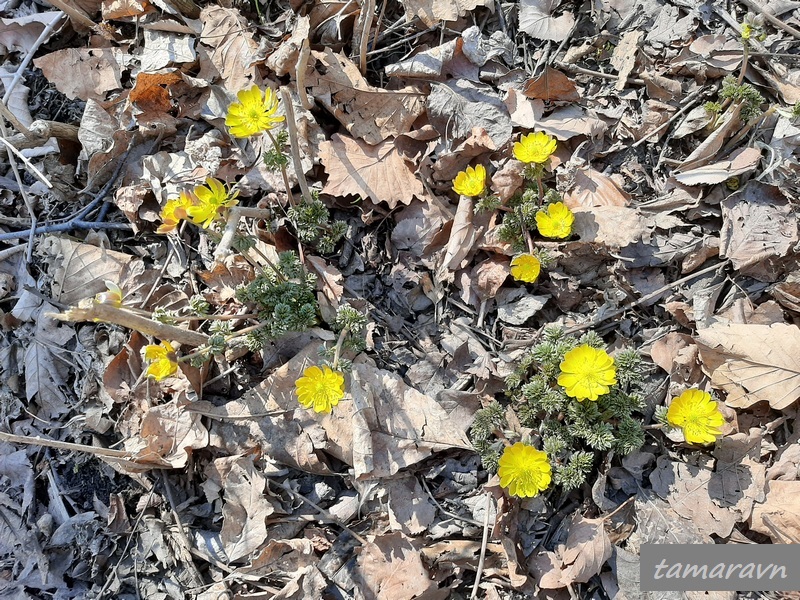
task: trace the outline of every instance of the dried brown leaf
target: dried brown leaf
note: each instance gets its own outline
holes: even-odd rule
[[[217,5],[211,5],[203,8],[199,17],[203,27],[199,39],[202,46],[207,49],[208,56],[216,72],[216,77],[210,72],[206,74],[201,73],[197,76],[214,84],[214,79],[220,78],[227,90],[234,93],[260,82],[260,77],[257,71],[257,63],[258,45],[253,38],[252,28],[238,10]]]
[[[109,48],[68,48],[50,53],[34,60],[34,65],[41,69],[45,77],[61,92],[71,99],[105,101],[107,93],[122,89],[121,73],[126,64],[126,59],[121,50]]]
[[[575,216],[574,233],[578,235],[583,242],[599,243],[611,247],[623,247],[638,241],[647,230],[644,220],[636,209],[623,206],[592,206],[572,209]]]
[[[88,244],[76,242],[65,237],[51,236],[45,239],[45,250],[57,266],[53,276],[52,291],[54,297],[65,304],[75,304],[80,300],[108,290],[104,282],[108,280],[118,283],[126,266],[133,260],[133,256]]]
[[[437,592],[438,585],[431,577],[422,562],[419,551],[412,543],[411,539],[398,532],[378,536],[372,541],[359,549],[353,580],[365,600],[409,600]]]
[[[706,460],[708,464],[695,464],[673,461],[666,457],[662,456],[657,459],[656,469],[649,475],[653,490],[660,496],[668,501],[673,510],[682,517],[691,521],[696,529],[702,534],[707,535],[715,534],[725,538],[729,535],[737,521],[737,514],[725,507],[720,506],[709,496],[709,484],[714,474],[711,467],[711,459]]]
[[[800,504],[797,500],[800,495],[800,481],[785,481],[776,480],[766,483],[766,497],[763,504],[758,504],[754,507],[750,527],[754,530],[771,537],[774,543],[797,543],[800,538]]]
[[[613,179],[589,167],[584,167],[577,170],[574,175],[574,183],[572,187],[564,197],[564,203],[570,208],[606,206],[628,206],[631,197],[620,188]]]
[[[567,76],[563,73],[553,68],[548,65],[542,74],[537,77],[526,82],[522,91],[525,96],[532,99],[540,99],[544,101],[571,102],[576,102],[580,100],[580,96],[574,82]]]
[[[618,71],[618,78],[614,88],[619,91],[623,90],[627,84],[627,79],[630,75],[635,65],[639,42],[643,35],[643,32],[636,30],[624,32],[610,59],[611,65]]]
[[[411,167],[394,146],[393,141],[388,140],[372,147],[362,141],[334,133],[330,141],[320,143],[320,154],[321,160],[329,177],[323,189],[324,193],[339,196],[353,195],[367,197],[376,205],[385,200],[392,209],[399,204],[410,204],[415,196],[421,199],[426,197],[422,183],[414,174]]]
[[[777,187],[751,181],[742,189],[725,199],[722,203],[723,224],[720,236],[720,256],[730,258],[735,268],[758,279],[775,281],[776,275],[757,268],[758,264],[775,257],[787,256],[798,240],[797,221],[791,204]]]
[[[322,52],[313,52],[312,56],[317,62],[316,68],[308,77],[306,84],[311,88],[310,92],[347,130],[350,135],[372,145],[378,144],[390,137],[409,132],[412,124],[425,110],[424,96],[415,88],[406,88],[398,90],[386,90],[369,85],[355,64],[342,54],[336,54],[329,48]]]
[[[554,18],[553,13],[561,0],[521,0],[519,7],[519,26],[520,30],[537,39],[558,42],[565,40],[574,26],[575,19],[572,13],[566,12],[560,16]]]
[[[275,509],[265,496],[266,488],[266,479],[260,470],[255,467],[252,455],[223,457],[216,459],[206,467],[205,474],[207,478],[203,485],[208,502],[214,502],[224,497],[222,512],[223,523],[220,535],[228,561],[235,562],[250,555],[268,541],[266,523],[266,518],[273,514]]]
[[[492,7],[493,5],[487,0],[401,0],[406,13],[406,18],[410,19],[416,16],[428,27],[434,26],[443,21],[454,21],[480,6]]]
[[[760,401],[767,401],[774,410],[786,409],[800,397],[800,329],[795,325],[776,323],[772,325],[716,323],[710,327],[698,330],[696,338],[703,364],[711,374],[713,385],[724,390],[727,394],[725,402],[729,407],[746,408]]]
[[[565,548],[562,553],[563,569],[561,576],[562,582],[566,585],[576,582],[581,583],[588,582],[590,578],[599,573],[604,564],[612,556],[612,547],[604,526],[604,519],[588,519],[577,514],[570,526]]]

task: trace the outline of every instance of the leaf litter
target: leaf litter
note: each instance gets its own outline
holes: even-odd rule
[[[765,25],[765,38],[742,43],[743,7],[699,7],[649,2],[598,3],[591,11],[573,4],[532,0],[515,5],[455,0],[384,2],[236,6],[133,2],[72,3],[55,12],[29,2],[0,4],[4,138],[20,152],[0,152],[0,549],[17,597],[119,597],[438,598],[476,593],[493,598],[582,596],[601,584],[609,597],[646,597],[634,576],[640,543],[794,543],[798,540],[796,407],[798,402],[800,285],[797,243],[798,72],[790,30]],[[477,411],[501,400],[508,444],[535,436],[511,403],[506,379],[549,325],[599,333],[612,351],[634,347],[645,355],[646,401],[636,417],[652,428],[639,451],[594,461],[586,485],[568,492],[557,486],[531,500],[510,498],[478,455],[470,433]],[[312,329],[280,336],[259,350],[232,346],[200,366],[185,362],[161,383],[148,377],[144,349],[178,328],[198,344],[248,327],[251,308],[238,294],[287,251],[300,248],[320,308]],[[536,283],[524,284],[512,276],[516,248],[505,229],[530,181],[512,146],[530,132],[546,132],[559,142],[542,175],[576,216],[570,237],[553,241],[534,232],[530,245],[546,259]],[[238,207],[258,214],[239,227],[250,247],[216,255],[221,233],[188,226],[167,237],[154,234],[166,203],[212,177],[236,186]],[[268,138],[232,139],[224,123],[229,105],[254,84],[291,100],[292,124],[275,129],[297,137],[286,170],[293,197],[260,160],[272,147]],[[294,382],[337,341],[336,313],[352,305],[368,318],[363,349],[344,349],[347,393],[328,415],[298,405]],[[655,413],[689,387],[715,393],[726,422],[714,447],[692,447],[661,427]],[[318,244],[326,228],[301,231],[292,212],[306,185],[347,233],[327,249]],[[481,165],[498,205],[453,192],[457,173]],[[71,306],[112,295],[118,286],[124,308],[86,313],[86,323],[62,317]],[[216,330],[186,316],[197,306],[223,325]],[[32,136],[35,121],[45,123],[58,145]],[[797,18],[798,7],[786,5],[780,18]]]

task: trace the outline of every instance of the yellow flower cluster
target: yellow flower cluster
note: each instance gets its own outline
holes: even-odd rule
[[[157,233],[167,233],[173,231],[178,225],[182,219],[187,219],[204,228],[208,228],[220,215],[223,210],[236,204],[237,191],[230,190],[219,180],[209,177],[204,184],[196,186],[192,192],[182,192],[178,198],[170,200],[164,205],[160,214],[162,224],[157,228]]]
[[[234,137],[245,138],[273,129],[276,124],[284,121],[284,116],[276,114],[279,107],[277,96],[269,87],[263,91],[256,85],[247,90],[242,90],[237,94],[238,102],[230,105],[226,116],[225,123]]]
[[[668,409],[667,420],[670,425],[681,429],[687,443],[703,445],[712,444],[721,433],[720,427],[724,424],[725,420],[718,406],[709,393],[700,390],[692,389],[686,391],[678,397],[673,399]]]
[[[343,374],[339,371],[326,366],[321,369],[317,366],[311,366],[304,371],[303,376],[296,380],[295,387],[299,402],[306,408],[311,408],[318,413],[330,413],[333,406],[336,406],[345,395],[345,383]]]

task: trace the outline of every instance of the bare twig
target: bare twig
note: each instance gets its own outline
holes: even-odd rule
[[[653,131],[647,134],[641,139],[629,146],[633,148],[637,147],[645,142],[654,135],[658,134],[672,123],[681,115],[694,106],[696,97],[700,95],[703,91],[703,87],[697,89],[693,92],[681,103],[684,105],[665,122]]]
[[[362,75],[366,75],[367,63],[367,52],[369,37],[375,10],[375,0],[362,0],[360,26],[361,24],[361,35],[359,47],[359,66]]]
[[[82,322],[87,321],[113,323],[157,338],[161,340],[168,340],[194,347],[203,346],[208,342],[208,336],[199,332],[184,329],[156,321],[123,309],[104,304],[97,303],[92,299],[87,299],[63,313],[49,313],[44,316],[67,322]]]
[[[36,176],[39,180],[43,182],[48,189],[52,189],[53,185],[41,171],[32,164],[31,161],[20,152],[4,137],[0,137],[0,140],[7,148],[10,151],[25,164],[29,171]]]
[[[488,491],[485,496],[486,498],[486,503],[483,527],[483,534],[480,555],[475,580],[470,598],[473,600],[477,599],[479,586],[484,566],[488,541],[489,527],[489,517],[490,509],[492,504],[491,499],[491,495]]]
[[[355,539],[363,545],[367,545],[368,541],[335,516],[300,493],[293,490],[283,482],[279,482],[267,477],[268,482],[286,491],[310,506],[316,510],[324,519],[334,523],[349,533]]]
[[[554,64],[561,69],[574,73],[587,75],[616,81],[620,77],[614,74],[604,73],[587,69],[559,61],[555,61]],[[645,85],[646,83],[643,79],[633,78],[627,78],[627,83],[634,85]]]
[[[664,286],[632,303],[628,303],[616,310],[612,311],[581,325],[575,326],[566,330],[565,334],[570,334],[594,327],[603,322],[609,319],[624,313],[629,310],[636,307],[658,298],[672,289],[689,281],[694,278],[725,267],[730,262],[726,260],[693,273]]]
[[[286,116],[286,126],[289,137],[289,144],[294,168],[301,190],[302,196],[307,203],[311,203],[312,199],[301,161],[297,128],[291,95],[289,89],[285,86],[280,88],[280,91]]]

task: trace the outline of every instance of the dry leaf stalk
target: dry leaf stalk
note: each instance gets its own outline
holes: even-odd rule
[[[44,316],[67,322],[84,322],[88,321],[112,323],[134,330],[146,335],[150,335],[162,340],[168,340],[194,347],[205,345],[208,340],[207,336],[201,333],[184,329],[156,321],[113,306],[97,303],[92,299],[87,299],[63,313],[49,313]]]

